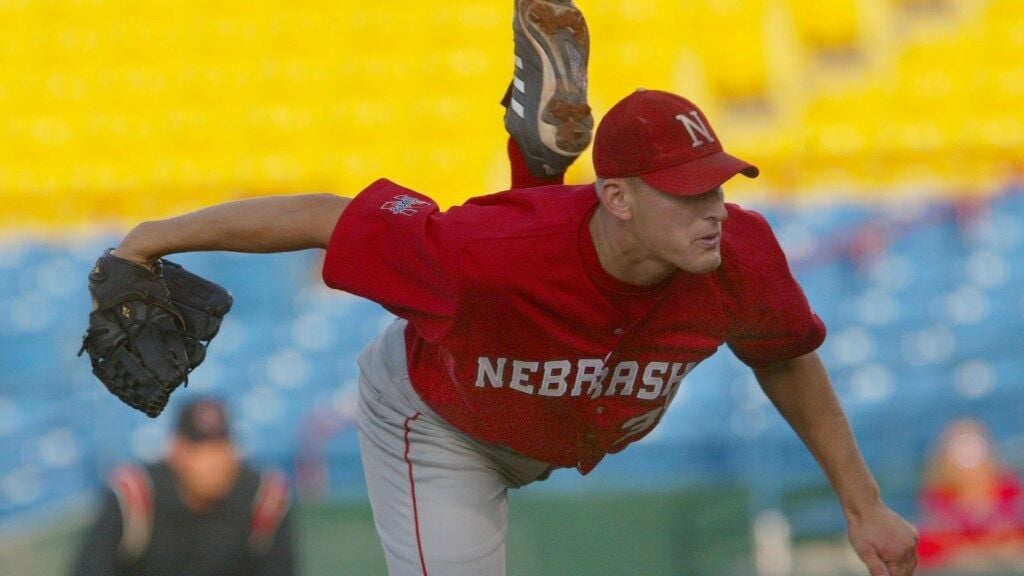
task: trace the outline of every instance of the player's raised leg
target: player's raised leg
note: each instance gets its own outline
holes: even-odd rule
[[[503,102],[506,108],[504,122],[507,130],[517,145],[531,174],[541,180],[559,178],[591,141],[593,119],[587,100],[587,67],[589,55],[589,32],[582,12],[569,0],[516,0],[513,25],[514,35],[515,67],[513,80]]]

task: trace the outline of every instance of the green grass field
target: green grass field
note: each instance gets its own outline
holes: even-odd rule
[[[748,519],[749,501],[742,490],[661,491],[553,496],[526,491],[511,493],[508,576],[753,576],[754,572]],[[384,562],[367,503],[303,505],[296,510],[302,576],[386,576]],[[69,561],[76,552],[83,532],[83,518],[65,520],[40,533],[11,542],[0,541],[0,576],[61,576],[68,573]],[[840,534],[828,538],[794,543],[794,576],[863,576],[867,573]],[[990,568],[971,571],[918,572],[920,576],[1015,576],[1022,571]]]
[[[741,491],[715,490],[553,496],[511,492],[508,568],[509,576],[574,575],[624,575],[665,576],[693,575],[736,576],[751,574],[747,500]],[[385,576],[384,561],[367,504],[338,505],[300,505],[296,515],[301,554],[301,573],[307,576]],[[77,549],[83,529],[80,521],[63,524],[18,544],[0,545],[0,576],[55,576],[66,574],[69,561]]]

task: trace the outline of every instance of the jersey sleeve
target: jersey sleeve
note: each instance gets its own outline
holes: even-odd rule
[[[734,325],[726,342],[740,360],[752,367],[759,367],[775,361],[792,359],[817,349],[824,340],[826,332],[824,324],[811,307],[802,289],[792,274],[784,253],[766,220],[755,212],[743,211],[753,232],[746,241],[741,273],[735,274],[741,278],[733,284],[737,289],[733,309]]]
[[[334,230],[324,259],[323,278],[328,286],[375,301],[394,314],[410,321],[426,339],[433,340],[440,338],[450,326],[456,312],[458,283],[455,262],[460,243],[460,231],[430,198],[382,178],[372,184],[353,199],[343,213]]]

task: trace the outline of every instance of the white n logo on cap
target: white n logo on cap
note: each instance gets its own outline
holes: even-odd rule
[[[710,142],[715,142],[715,138],[711,136],[710,130],[704,124],[697,111],[694,110],[689,113],[693,118],[692,120],[684,114],[680,114],[674,117],[683,124],[689,135],[692,141],[692,147],[698,147],[706,143],[697,136],[697,132]]]

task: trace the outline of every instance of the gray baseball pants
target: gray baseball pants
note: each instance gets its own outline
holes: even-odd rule
[[[358,360],[360,369],[358,422],[361,457],[377,530],[382,544],[390,576],[503,576],[505,572],[505,545],[507,526],[507,490],[547,477],[550,465],[521,455],[506,447],[480,442],[455,429],[427,407],[414,390],[408,376],[404,336],[406,321],[397,320],[363,351]]]

